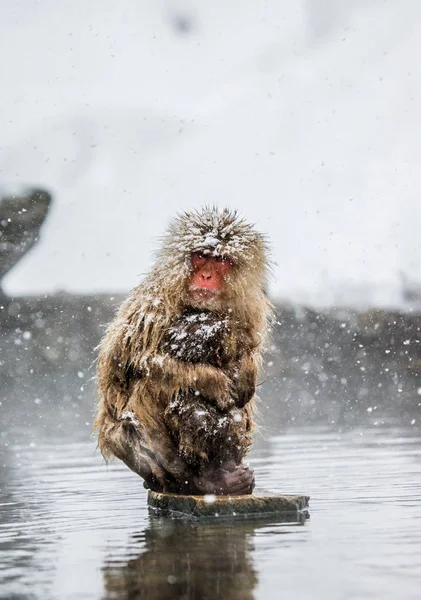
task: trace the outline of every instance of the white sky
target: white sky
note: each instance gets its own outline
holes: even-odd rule
[[[353,287],[378,304],[396,302],[400,292],[399,270],[405,270],[411,279],[421,280],[420,203],[421,116],[419,55],[421,48],[421,4],[415,0],[355,2],[352,9],[345,0],[321,0],[316,23],[310,0],[252,2],[144,0],[62,0],[26,0],[16,3],[0,0],[2,52],[0,56],[0,184],[6,187],[24,184],[44,185],[55,193],[55,204],[38,246],[5,280],[8,293],[32,293],[64,289],[72,291],[128,290],[148,268],[157,238],[173,212],[210,203],[234,207],[271,237],[276,268],[271,288],[275,296],[328,304]],[[192,29],[188,35],[178,35],[171,24],[177,15],[191,17]]]

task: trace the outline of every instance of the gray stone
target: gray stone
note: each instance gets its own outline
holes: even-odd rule
[[[286,495],[258,490],[251,495],[233,496],[193,496],[162,493],[149,491],[148,496],[148,505],[152,511],[170,516],[188,517],[193,519],[204,518],[252,518],[271,517],[277,520],[291,522],[302,521],[308,518],[309,497],[302,495]]]
[[[40,229],[46,218],[52,202],[52,196],[44,189],[29,189],[18,195],[11,195],[0,198],[0,283],[3,278],[14,266],[36,243],[39,237]]]

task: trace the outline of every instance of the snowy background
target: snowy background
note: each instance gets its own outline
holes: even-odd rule
[[[421,93],[421,4],[416,0],[321,0],[242,2],[191,0],[89,0],[22,0],[18,2],[0,0],[2,51],[0,55],[0,184],[5,191],[27,184],[43,186],[54,193],[55,203],[39,244],[12,272],[4,284],[8,293],[125,291],[136,284],[148,267],[159,235],[173,212],[210,203],[234,207],[271,237],[276,264],[271,289],[273,297],[324,305],[336,303],[398,305],[402,302],[402,271],[414,285],[421,280],[420,224]]]

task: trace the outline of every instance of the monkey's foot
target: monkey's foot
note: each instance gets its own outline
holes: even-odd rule
[[[154,492],[163,492],[164,490],[164,485],[160,482],[157,480],[153,478],[145,478],[143,482],[143,487],[148,490],[150,490]]]
[[[202,469],[201,473],[193,478],[191,489],[189,491],[190,494],[203,495],[211,494],[220,495],[244,495],[252,493],[255,486],[254,470],[249,467],[242,464],[237,466],[233,463],[228,463],[220,468],[210,467]]]

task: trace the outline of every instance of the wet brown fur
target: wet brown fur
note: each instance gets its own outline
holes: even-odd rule
[[[264,292],[267,272],[267,247],[264,237],[230,211],[211,208],[198,212],[184,214],[174,220],[151,272],[122,305],[101,344],[98,362],[98,382],[100,398],[95,426],[98,430],[99,446],[105,458],[115,455],[146,480],[146,484],[153,489],[179,492],[192,491],[192,479],[209,463],[219,465],[231,460],[240,465],[250,446],[253,427],[254,394],[271,308]],[[187,287],[191,271],[191,253],[197,251],[229,257],[233,262],[233,269],[219,297],[196,305],[188,299]],[[168,348],[168,336],[172,327],[183,326],[185,311],[205,311],[211,322],[223,321],[229,325],[223,330],[223,336],[211,341],[207,353],[194,359],[189,354],[179,355]],[[194,330],[188,330],[189,336],[194,335]]]

